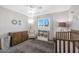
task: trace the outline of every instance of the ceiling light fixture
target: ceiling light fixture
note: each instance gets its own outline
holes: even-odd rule
[[[32,10],[29,10],[28,13],[31,14],[35,14],[36,12]]]
[[[27,5],[28,8],[33,9],[42,9],[42,7],[38,5]]]
[[[29,5],[25,6],[28,8],[28,11],[27,11],[29,15],[33,15],[32,16],[36,14],[37,12],[38,14],[38,11],[42,9],[42,6],[38,5]]]

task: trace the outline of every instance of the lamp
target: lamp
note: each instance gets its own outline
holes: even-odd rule
[[[28,20],[29,27],[28,34],[29,38],[36,38],[34,31],[32,30],[33,28],[34,22],[34,18],[30,17]]]
[[[29,34],[31,32],[32,26],[34,22],[35,21],[31,18],[28,19],[29,29]]]

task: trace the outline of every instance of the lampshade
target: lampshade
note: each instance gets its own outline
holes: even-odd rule
[[[33,24],[34,20],[32,19],[28,19],[28,23],[31,24]]]

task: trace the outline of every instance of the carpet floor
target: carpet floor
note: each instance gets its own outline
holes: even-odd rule
[[[11,47],[7,50],[0,50],[0,53],[53,53],[54,51],[54,43],[52,42],[48,42],[37,40],[36,40],[30,39],[32,40],[28,40],[13,47]]]

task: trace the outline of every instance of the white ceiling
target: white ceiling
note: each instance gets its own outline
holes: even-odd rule
[[[35,10],[34,11],[33,13],[28,11],[30,10],[27,5],[2,5],[1,7],[7,8],[14,11],[18,12],[27,16],[36,16],[45,14],[52,13],[60,12],[68,10],[71,6],[72,5],[39,5],[43,8]]]

